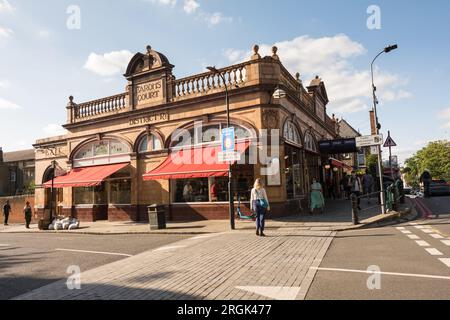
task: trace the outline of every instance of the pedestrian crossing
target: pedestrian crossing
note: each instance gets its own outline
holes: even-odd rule
[[[407,236],[410,240],[414,240],[414,241],[419,247],[424,248],[425,252],[434,257],[439,257],[438,260],[445,265],[450,268],[450,258],[442,257],[446,255],[442,251],[442,250],[435,247],[436,241],[439,241],[441,247],[443,244],[445,248],[450,246],[450,237],[447,237],[438,230],[429,225],[423,225],[416,222],[412,222],[408,224],[414,230],[412,231],[407,229],[406,227],[397,227],[396,229],[401,233]],[[423,237],[423,236],[428,237],[433,240],[433,247],[430,243],[430,240]]]

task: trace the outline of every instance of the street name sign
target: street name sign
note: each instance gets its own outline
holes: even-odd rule
[[[383,141],[383,139],[382,135],[372,135],[370,136],[366,136],[356,137],[356,145],[358,148],[365,147],[377,146],[382,145]]]
[[[232,151],[229,151],[225,152],[219,152],[218,155],[218,161],[223,163],[224,162],[229,163],[227,162],[231,162],[233,163],[241,160],[241,154],[240,152]]]

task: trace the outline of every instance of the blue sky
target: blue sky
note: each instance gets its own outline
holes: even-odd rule
[[[359,0],[337,1],[189,0],[69,0],[0,0],[0,145],[7,151],[29,148],[36,139],[58,134],[66,118],[65,108],[69,95],[75,95],[75,101],[80,102],[123,92],[127,81],[121,75],[129,57],[137,51],[144,51],[147,44],[166,55],[175,66],[174,73],[178,78],[203,71],[207,64],[222,66],[248,59],[253,44],[260,44],[262,53],[269,54],[269,47],[276,44],[282,61],[293,74],[300,72],[305,85],[317,74],[323,78],[330,97],[329,114],[334,112],[339,118],[343,117],[364,134],[369,134],[368,112],[370,105],[369,65],[373,57],[388,44],[398,43],[399,50],[381,57],[377,63],[376,81],[380,98],[379,116],[385,133],[389,128],[398,145],[394,152],[402,159],[411,155],[429,141],[450,138],[450,69],[448,31],[450,27],[450,2],[445,0],[425,1],[369,1]],[[366,9],[371,5],[377,5],[381,11],[381,30],[368,30],[366,22],[369,16]],[[68,7],[75,4],[80,10],[80,29],[67,29]]]

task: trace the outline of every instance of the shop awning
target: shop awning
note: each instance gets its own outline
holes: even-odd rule
[[[185,149],[173,152],[161,165],[152,171],[143,175],[144,181],[155,180],[184,179],[215,177],[223,177],[228,176],[228,162],[219,162],[219,152],[221,152],[221,145],[217,146],[211,146]],[[251,143],[248,142],[236,144],[236,149],[241,155],[245,153]]]
[[[330,158],[330,160],[331,164],[335,167],[344,169],[345,170],[352,171],[353,169],[352,167],[346,164],[345,163],[333,158]]]
[[[72,169],[70,172],[65,175],[54,178],[53,188],[76,187],[91,187],[100,185],[106,178],[129,165],[129,163],[120,163],[122,164],[117,164],[96,166],[79,168]],[[43,184],[45,188],[52,188],[52,181],[49,181]]]

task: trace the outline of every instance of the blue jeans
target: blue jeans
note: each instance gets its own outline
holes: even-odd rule
[[[265,219],[266,209],[263,208],[259,203],[259,201],[255,201],[253,202],[253,206],[256,216],[256,227],[260,232],[264,232],[265,226]]]

